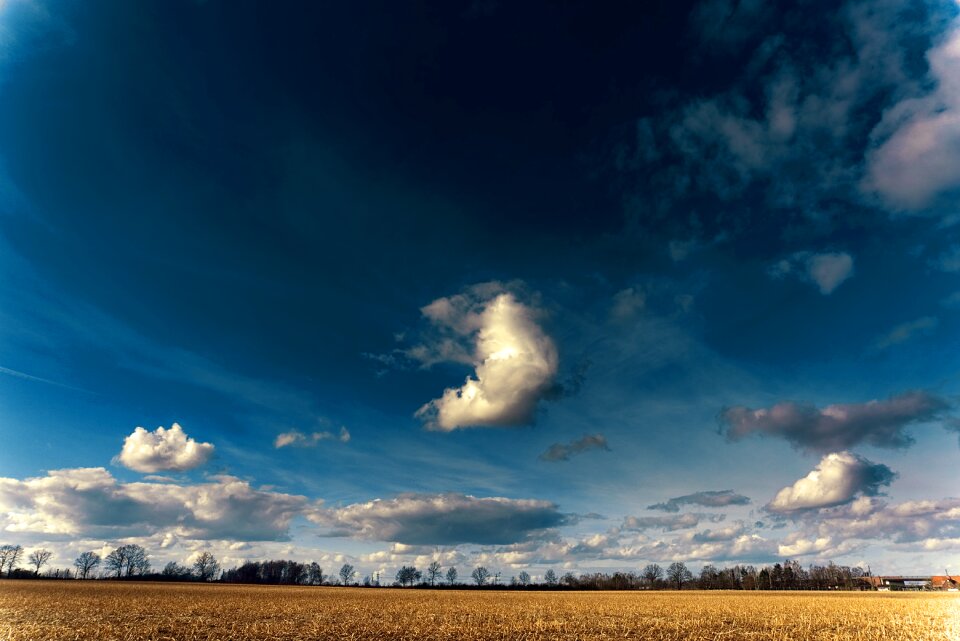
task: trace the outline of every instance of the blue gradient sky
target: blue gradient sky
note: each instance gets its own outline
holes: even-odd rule
[[[80,551],[140,541],[158,565],[212,549],[227,565],[270,555],[356,565],[364,574],[436,559],[464,570],[479,562],[505,572],[640,567],[649,562],[713,563],[833,560],[889,573],[960,571],[960,501],[957,489],[960,296],[960,86],[960,26],[956,2],[767,3],[723,0],[611,9],[587,3],[359,3],[337,7],[249,2],[80,3],[7,0],[0,4],[0,492],[0,541],[53,548],[64,566]],[[477,384],[483,409],[455,397],[468,376]],[[706,493],[726,490],[750,502],[711,503]],[[672,513],[648,507],[691,495]]]

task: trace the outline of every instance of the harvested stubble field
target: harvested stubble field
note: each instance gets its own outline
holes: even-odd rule
[[[954,594],[888,593],[598,592],[431,591],[423,590],[272,587],[219,585],[88,582],[0,581],[0,641],[94,640],[119,641],[175,639],[179,640],[408,639],[442,640],[499,639],[607,639],[801,641],[851,639],[895,641],[942,641],[960,639],[960,596]]]

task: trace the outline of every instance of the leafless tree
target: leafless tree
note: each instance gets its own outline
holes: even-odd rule
[[[23,549],[21,545],[12,545],[9,544],[0,546],[0,573],[1,575],[6,567],[8,575],[16,567],[22,555]]]
[[[477,586],[482,586],[486,584],[490,577],[490,573],[488,569],[483,566],[478,566],[472,571],[471,576],[475,582]]]
[[[421,572],[413,566],[403,566],[397,571],[396,578],[397,582],[404,586],[413,584],[421,578]]]
[[[433,560],[429,565],[426,571],[426,574],[431,586],[435,585],[436,581],[441,575],[441,566],[439,562]]]
[[[553,569],[548,569],[544,576],[544,582],[549,586],[553,586],[557,585],[558,581],[557,575]]]
[[[518,583],[522,586],[526,586],[530,585],[531,581],[531,577],[529,573],[525,571],[521,571],[518,576]]]
[[[458,573],[455,567],[449,567],[446,573],[446,580],[449,585],[454,585],[457,581],[458,577]]]
[[[693,575],[683,562],[673,562],[668,568],[666,572],[667,578],[674,584],[678,590],[682,589],[682,584],[693,580]]]
[[[52,556],[52,552],[46,549],[37,549],[28,556],[28,560],[29,564],[35,567],[35,575],[39,575],[40,570],[43,565],[47,564],[49,560]]]
[[[339,574],[341,581],[344,586],[348,585],[352,580],[356,573],[354,566],[350,564],[345,564],[340,568]]]
[[[325,577],[322,569],[317,562],[311,562],[308,568],[308,582],[312,585],[322,585]]]
[[[212,553],[204,550],[196,559],[193,564],[193,570],[195,575],[202,581],[209,581],[216,578],[220,571],[220,564]]]
[[[656,583],[663,578],[663,570],[657,563],[651,563],[644,567],[641,573],[641,575],[651,588],[655,587]]]
[[[86,579],[90,573],[100,564],[101,560],[100,556],[96,552],[88,551],[80,554],[74,562],[74,566],[76,567],[80,579]]]
[[[150,563],[147,557],[146,550],[141,546],[134,544],[119,546],[108,554],[105,560],[105,567],[117,577],[126,576],[135,576],[147,574],[150,570]]]

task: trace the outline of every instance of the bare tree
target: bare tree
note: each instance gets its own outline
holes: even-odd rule
[[[531,577],[529,573],[525,571],[521,571],[518,576],[518,583],[522,586],[526,586],[530,585],[531,581]]]
[[[404,586],[413,584],[421,578],[421,572],[413,566],[403,566],[397,571],[396,578],[397,582]]]
[[[486,584],[490,577],[490,573],[488,569],[483,566],[478,566],[472,571],[471,576],[475,582],[477,586],[482,586]]]
[[[128,558],[128,553],[127,546],[121,546],[111,551],[107,556],[105,560],[105,567],[118,578],[122,576],[127,566]]]
[[[161,572],[161,575],[172,579],[185,580],[189,580],[193,575],[192,571],[187,567],[172,561],[167,563]]]
[[[308,567],[308,582],[312,585],[322,585],[325,576],[323,571],[317,562],[312,562]]]
[[[354,566],[350,564],[345,564],[340,568],[339,574],[341,581],[344,586],[348,585],[353,578],[356,573]]]
[[[691,581],[693,579],[693,575],[685,565],[683,562],[673,562],[668,568],[666,572],[667,578],[674,584],[678,590],[681,590],[683,583]]]
[[[28,558],[29,564],[35,567],[35,575],[39,575],[40,570],[49,560],[52,556],[52,552],[46,549],[37,549],[30,554]]]
[[[458,573],[455,567],[450,567],[446,573],[446,580],[449,585],[454,585],[457,581],[458,577]]]
[[[558,582],[557,575],[553,569],[548,569],[544,576],[544,582],[549,586],[556,586]]]
[[[220,564],[212,553],[204,550],[196,559],[193,564],[193,571],[198,578],[202,581],[209,581],[217,578],[220,571]]]
[[[80,554],[74,562],[74,566],[76,567],[80,579],[87,579],[90,572],[100,564],[101,560],[100,556],[96,552],[88,551]]]
[[[431,562],[426,571],[426,574],[431,586],[434,586],[437,580],[441,575],[441,564],[436,561]]]
[[[657,563],[651,563],[644,567],[641,573],[641,575],[648,583],[651,588],[655,587],[656,583],[663,578],[663,570]]]
[[[16,567],[22,555],[23,550],[22,546],[6,544],[7,545],[0,546],[0,574],[1,576],[6,566],[8,574]]]
[[[150,570],[150,563],[147,557],[146,550],[141,546],[134,544],[120,546],[110,552],[105,559],[105,567],[117,577],[126,576],[135,576],[147,574]]]

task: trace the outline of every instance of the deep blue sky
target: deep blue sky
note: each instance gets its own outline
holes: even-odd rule
[[[55,548],[63,566],[79,551],[141,541],[159,564],[211,549],[229,565],[245,558],[281,555],[390,572],[401,563],[494,566],[504,572],[641,567],[648,562],[757,563],[789,558],[871,564],[874,570],[924,573],[960,567],[960,500],[946,470],[958,464],[957,426],[960,230],[960,31],[956,2],[768,3],[726,0],[613,8],[590,3],[444,3],[62,2],[0,0],[0,436],[0,540]]]

